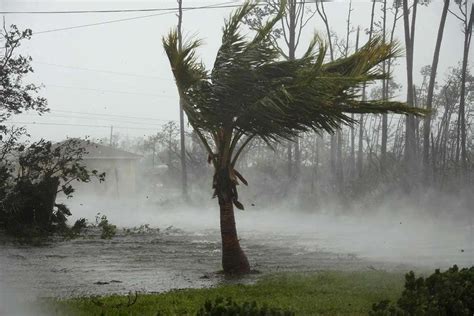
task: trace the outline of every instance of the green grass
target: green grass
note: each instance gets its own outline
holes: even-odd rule
[[[157,315],[158,311],[165,315],[194,315],[206,299],[213,299],[218,296],[231,297],[238,302],[255,301],[260,305],[266,304],[270,306],[293,310],[298,315],[367,315],[373,303],[385,299],[396,300],[402,291],[404,280],[404,274],[375,271],[368,272],[324,272],[305,274],[300,273],[282,274],[263,277],[255,285],[225,285],[213,288],[180,290],[159,294],[139,295],[137,302],[133,306],[118,308],[97,306],[88,298],[80,298],[55,301],[51,303],[52,313],[58,315]],[[109,306],[127,301],[127,297],[119,296],[107,296],[99,300]]]

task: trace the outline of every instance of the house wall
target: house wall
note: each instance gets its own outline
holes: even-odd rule
[[[88,170],[96,169],[99,173],[106,172],[105,181],[100,183],[97,179],[93,179],[90,183],[81,183],[75,187],[78,193],[105,195],[112,197],[120,197],[132,195],[136,193],[136,186],[137,182],[136,175],[136,165],[137,161],[133,159],[87,159],[87,158],[82,161]]]

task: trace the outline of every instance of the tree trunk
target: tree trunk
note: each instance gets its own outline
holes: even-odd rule
[[[469,21],[467,21],[464,32],[465,34],[464,43],[463,58],[462,67],[461,88],[461,92],[459,110],[460,125],[461,141],[461,165],[464,170],[468,169],[467,168],[467,161],[466,138],[465,108],[465,96],[466,94],[465,89],[467,66],[468,64],[469,48],[472,35],[472,29],[474,21],[474,4],[473,2],[471,9]],[[467,3],[466,5],[466,18],[467,20]]]
[[[288,60],[295,60],[296,46],[297,46],[296,39],[296,30],[298,22],[296,21],[297,15],[296,10],[298,5],[296,0],[292,0],[287,2],[288,10]],[[289,173],[290,181],[298,179],[300,170],[301,159],[300,152],[299,139],[297,136],[294,143],[294,167],[291,165],[293,162],[291,159],[288,161],[289,165]],[[289,149],[291,152],[292,143],[291,141],[289,144]],[[291,158],[290,154],[288,157]]]
[[[406,56],[407,80],[407,104],[412,107],[414,103],[413,84],[413,67],[414,45],[414,36],[416,16],[416,12],[418,0],[414,0],[411,24],[410,26],[409,17],[408,0],[403,0],[403,8],[404,28],[405,34]],[[415,126],[415,119],[413,115],[409,114],[406,120],[406,135],[405,156],[407,169],[409,173],[413,175],[415,169],[416,153]]]
[[[361,113],[359,120],[359,129],[358,146],[357,165],[357,173],[358,177],[362,177],[363,165],[363,142],[364,118],[362,114]]]
[[[381,172],[385,172],[387,152],[388,128],[388,119],[387,114],[382,114],[382,124],[381,147]],[[386,24],[387,16],[386,18],[387,8],[387,0],[383,0],[383,16],[382,23],[383,27],[382,30],[383,42],[385,45],[386,39]],[[385,102],[388,98],[388,91],[387,79],[384,78],[382,82],[382,98]],[[384,60],[382,65],[384,74],[386,71],[386,61]]]
[[[241,248],[237,233],[235,221],[233,204],[231,199],[227,197],[219,197],[220,215],[220,222],[222,246],[222,264],[224,273],[229,274],[245,274],[250,272],[250,266],[247,257]]]
[[[354,178],[356,173],[355,149],[355,131],[354,126],[351,126],[350,129],[351,149],[350,147],[350,169],[351,177]],[[356,39],[356,49],[355,47],[356,53],[359,49],[359,43],[360,27],[357,28]],[[351,114],[351,119],[355,121],[355,117],[354,114]]]
[[[329,156],[330,162],[330,171],[331,183],[334,189],[336,186],[336,182],[337,178],[336,173],[336,165],[337,167],[336,160],[336,149],[337,145],[336,140],[336,135],[331,133],[330,138],[330,158]]]
[[[293,168],[292,147],[292,143],[293,142],[289,141],[287,143],[287,168],[288,178],[290,181],[293,177]]]
[[[342,149],[343,145],[343,139],[342,130],[338,129],[336,133],[337,138],[336,159],[336,182],[337,188],[336,186],[337,191],[343,191],[344,178],[343,159],[343,153]]]
[[[431,111],[432,107],[433,98],[435,81],[437,70],[439,58],[440,51],[446,19],[449,6],[450,0],[444,0],[444,5],[438,31],[437,39],[432,63],[431,70],[429,85],[427,95],[427,99],[426,104],[427,110]],[[429,168],[430,139],[429,139],[431,132],[431,114],[427,114],[424,119],[423,130],[423,161],[425,176],[428,180],[428,173],[431,168]]]
[[[357,164],[358,176],[360,177],[362,176],[363,166],[363,148],[364,122],[364,118],[363,114],[360,114],[359,125],[359,130],[358,149]],[[371,16],[370,23],[369,38],[369,42],[372,38],[374,23],[374,19],[375,5],[376,1],[374,0],[372,1]],[[365,102],[366,98],[366,85],[364,82],[362,90],[362,98]]]

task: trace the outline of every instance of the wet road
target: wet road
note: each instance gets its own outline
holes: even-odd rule
[[[234,282],[225,279],[217,272],[220,268],[220,246],[218,231],[205,231],[192,233],[172,228],[144,233],[127,234],[122,231],[112,240],[99,239],[98,232],[75,240],[52,243],[41,247],[29,247],[7,243],[0,246],[0,281],[3,287],[34,296],[75,296],[118,293],[126,293],[130,291],[159,292],[177,288],[204,287],[224,282]],[[241,241],[254,269],[259,270],[260,274],[279,271],[310,271],[330,269],[365,269],[369,264],[353,254],[336,254],[324,251],[308,250],[303,246],[298,246],[287,237],[256,233],[249,233]],[[238,282],[251,282],[259,275],[254,275]],[[287,246],[278,246],[279,242]]]
[[[281,271],[314,271],[331,269],[344,270],[358,270],[377,269],[406,271],[412,268],[445,268],[455,263],[462,266],[474,264],[473,228],[470,223],[446,226],[434,223],[402,223],[398,218],[370,221],[357,218],[298,215],[287,213],[250,212],[237,214],[241,242],[253,268],[261,272],[241,280],[227,280],[220,274],[216,273],[220,268],[220,239],[215,214],[208,212],[190,216],[187,210],[159,213],[150,210],[138,216],[126,217],[120,211],[108,212],[110,221],[120,226],[148,223],[161,229],[138,229],[129,233],[119,227],[117,236],[110,240],[101,240],[98,231],[91,230],[85,238],[50,243],[41,247],[24,246],[5,241],[0,242],[0,292],[14,292],[26,297],[60,297],[122,293],[130,291],[159,292],[180,288],[213,286],[225,282],[253,282],[259,275]],[[93,219],[93,211],[80,213]]]

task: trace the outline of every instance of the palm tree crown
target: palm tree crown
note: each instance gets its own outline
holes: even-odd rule
[[[243,206],[238,200],[237,184],[247,182],[235,168],[238,158],[252,139],[258,137],[267,142],[293,138],[302,132],[311,131],[319,132],[326,131],[332,133],[343,125],[355,123],[347,113],[421,113],[399,102],[375,100],[362,101],[357,91],[364,83],[388,77],[376,66],[385,60],[394,57],[399,52],[396,46],[383,43],[379,38],[371,40],[357,52],[347,57],[325,64],[326,46],[315,36],[302,57],[292,60],[285,60],[271,42],[270,33],[277,22],[283,17],[286,3],[282,0],[279,12],[259,28],[252,37],[242,35],[239,30],[244,17],[255,8],[256,3],[247,2],[232,14],[223,27],[222,44],[218,51],[213,68],[210,72],[197,60],[195,52],[201,41],[191,41],[181,45],[176,30],[163,39],[163,44],[171,65],[182,103],[190,124],[203,144],[215,169],[213,181],[214,196],[218,198],[220,209],[220,221],[222,245],[222,264],[225,273],[250,273],[250,266],[237,236],[233,206],[243,210]]]
[[[347,113],[419,113],[419,111],[399,102],[375,100],[362,101],[358,92],[364,83],[389,77],[376,66],[382,62],[397,55],[399,51],[396,45],[386,44],[378,38],[373,39],[355,53],[345,58],[325,63],[326,47],[318,37],[314,37],[303,56],[294,60],[283,60],[277,49],[271,43],[269,35],[276,22],[282,18],[285,5],[282,1],[279,12],[269,20],[250,38],[240,34],[239,29],[245,16],[255,7],[256,3],[246,2],[226,20],[223,30],[222,43],[211,71],[207,71],[196,58],[195,50],[202,43],[198,40],[186,42],[180,50],[176,30],[162,40],[180,93],[184,101],[184,109],[192,126],[209,152],[209,158],[216,168],[230,165],[231,179],[235,163],[242,150],[252,138],[259,137],[265,141],[289,139],[309,130],[333,132],[342,125],[355,123]]]

